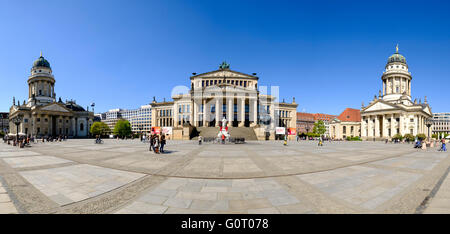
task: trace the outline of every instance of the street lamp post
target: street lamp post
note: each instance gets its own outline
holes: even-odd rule
[[[91,103],[92,111],[95,115],[94,106],[95,108],[95,103],[93,103],[95,102]]]
[[[433,119],[431,118],[429,118],[425,120],[425,123],[428,128],[428,140],[430,143],[430,128],[433,124]]]
[[[22,116],[18,115],[17,116],[13,118],[13,122],[16,126],[16,142],[18,142],[19,137],[18,139],[19,134],[18,136],[19,130],[19,125],[21,124],[22,120]]]

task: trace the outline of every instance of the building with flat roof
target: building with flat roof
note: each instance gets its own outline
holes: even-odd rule
[[[6,133],[7,132],[9,132],[9,113],[5,112],[0,112],[0,131],[2,131]]]
[[[432,134],[439,134],[440,137],[442,137],[442,134],[450,134],[450,113],[434,113],[432,118],[433,122],[432,129]]]
[[[151,120],[152,105],[144,105],[139,108],[130,110],[124,109],[112,109],[107,112],[101,114],[99,117],[101,117],[101,121],[106,123],[113,132],[115,125],[119,119],[124,119],[129,121],[132,129],[132,133],[141,133],[139,132],[150,133],[151,131]]]

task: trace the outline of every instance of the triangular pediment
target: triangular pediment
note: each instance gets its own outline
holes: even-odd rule
[[[255,76],[251,75],[235,71],[227,69],[222,69],[224,70],[218,70],[201,74],[194,76],[191,77],[193,78],[258,78]]]
[[[423,111],[431,116],[432,116],[432,113],[430,108],[428,107],[430,106],[426,106],[423,110]]]
[[[41,107],[40,110],[48,111],[65,112],[70,112],[70,110],[66,109],[67,108],[61,106],[57,104],[49,104],[49,105]]]
[[[379,111],[393,109],[398,109],[398,107],[392,104],[378,100],[375,101],[375,102],[371,104],[362,111],[366,112],[375,111]]]

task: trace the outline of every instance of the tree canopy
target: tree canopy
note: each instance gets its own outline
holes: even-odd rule
[[[113,131],[114,135],[117,135],[121,137],[128,136],[132,133],[131,128],[131,126],[128,120],[120,119],[116,124]]]
[[[326,132],[326,128],[324,122],[321,120],[320,120],[315,123],[314,122],[313,133],[320,135],[322,135]]]
[[[96,135],[105,135],[110,132],[110,129],[106,123],[102,122],[94,122],[92,125],[90,130],[91,134]]]

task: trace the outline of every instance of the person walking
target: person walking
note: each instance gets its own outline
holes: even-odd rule
[[[439,151],[446,151],[446,143],[444,137],[441,141],[441,149],[440,147]]]
[[[202,136],[199,136],[198,139],[199,146],[200,145],[202,144]]]
[[[155,135],[154,144],[154,149],[155,153],[159,154],[160,139],[159,139],[158,135]]]
[[[164,153],[164,147],[166,143],[165,135],[163,134],[161,134],[160,143],[160,152],[163,153]]]
[[[154,151],[154,135],[152,134],[150,135],[149,144],[149,151]]]

